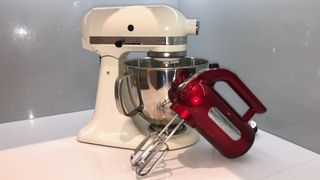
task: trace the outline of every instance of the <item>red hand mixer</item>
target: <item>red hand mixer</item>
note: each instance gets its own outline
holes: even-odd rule
[[[194,128],[224,156],[228,158],[235,158],[241,156],[249,150],[253,143],[255,135],[254,131],[248,122],[253,116],[252,115],[266,112],[266,108],[257,98],[235,74],[227,69],[219,68],[214,68],[200,72],[188,79],[182,76],[176,75],[177,86],[173,85],[169,92],[169,98],[172,104],[170,108],[178,114],[166,125],[166,126],[161,132],[152,134],[141,143],[131,156],[132,164],[136,169],[137,174],[142,176],[148,174],[165,155],[168,150],[166,142],[185,121],[190,127]],[[220,81],[226,82],[239,96],[247,104],[249,108],[241,117],[214,88],[215,83]],[[168,128],[177,117],[181,119],[174,129],[168,133]],[[146,146],[149,141],[150,144]],[[159,156],[154,160],[157,155]]]

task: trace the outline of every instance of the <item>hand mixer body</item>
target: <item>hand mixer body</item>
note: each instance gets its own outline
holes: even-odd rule
[[[193,127],[204,137],[218,150],[226,157],[231,158],[239,157],[249,150],[254,140],[254,131],[247,122],[248,122],[255,113],[262,113],[266,111],[266,109],[262,104],[242,82],[235,74],[225,69],[218,68],[208,70],[193,78],[183,87],[173,88],[169,93],[169,97],[173,104],[172,104],[171,108],[178,114],[192,127]],[[222,98],[220,94],[215,91],[213,87],[217,81],[224,81],[249,105],[249,109],[242,117]]]

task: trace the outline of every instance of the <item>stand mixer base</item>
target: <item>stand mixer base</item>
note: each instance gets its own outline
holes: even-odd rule
[[[102,121],[95,120],[95,116],[84,128],[82,128],[77,137],[78,141],[92,144],[101,145],[119,148],[132,149],[136,149],[136,148],[146,136],[150,133],[148,129],[150,124],[143,119],[142,117],[137,115],[131,119],[127,117],[123,116],[117,116],[123,120],[114,120],[118,122],[117,127],[112,127],[112,124],[107,124],[105,128],[100,123],[98,126],[98,122],[104,122]],[[199,137],[197,132],[191,128],[187,126],[185,131],[183,133],[173,136],[167,143],[170,150],[178,149],[187,147],[192,145],[198,141]],[[124,123],[118,123],[122,121]]]

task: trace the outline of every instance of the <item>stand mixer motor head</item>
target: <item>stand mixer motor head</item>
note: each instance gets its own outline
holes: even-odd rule
[[[177,10],[167,6],[158,5],[156,6],[137,6],[115,7],[109,7],[95,8],[93,9],[83,16],[81,27],[82,35],[82,46],[86,49],[98,53],[101,57],[109,55],[119,58],[125,53],[134,51],[139,52],[147,52],[147,55],[161,61],[169,62],[173,61],[177,58],[184,57],[186,54],[187,35],[197,35],[199,28],[199,21],[192,19],[186,19],[184,15]]]

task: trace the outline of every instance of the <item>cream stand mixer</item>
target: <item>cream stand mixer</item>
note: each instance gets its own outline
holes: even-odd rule
[[[165,64],[170,64],[178,58],[185,56],[187,47],[187,35],[198,35],[199,23],[197,20],[187,19],[176,9],[166,6],[158,5],[160,6],[137,6],[115,7],[101,7],[92,9],[84,15],[81,22],[82,42],[83,48],[94,52],[100,55],[101,60],[98,84],[94,114],[91,120],[85,127],[81,129],[78,135],[78,140],[82,142],[124,148],[135,149],[149,132],[148,128],[149,124],[140,116],[136,116],[132,119],[119,113],[116,104],[114,96],[114,85],[118,75],[124,72],[124,64],[126,57],[129,52],[147,52],[148,56],[152,57]],[[171,150],[188,146],[196,142],[198,138],[198,134],[190,128],[167,143]]]

